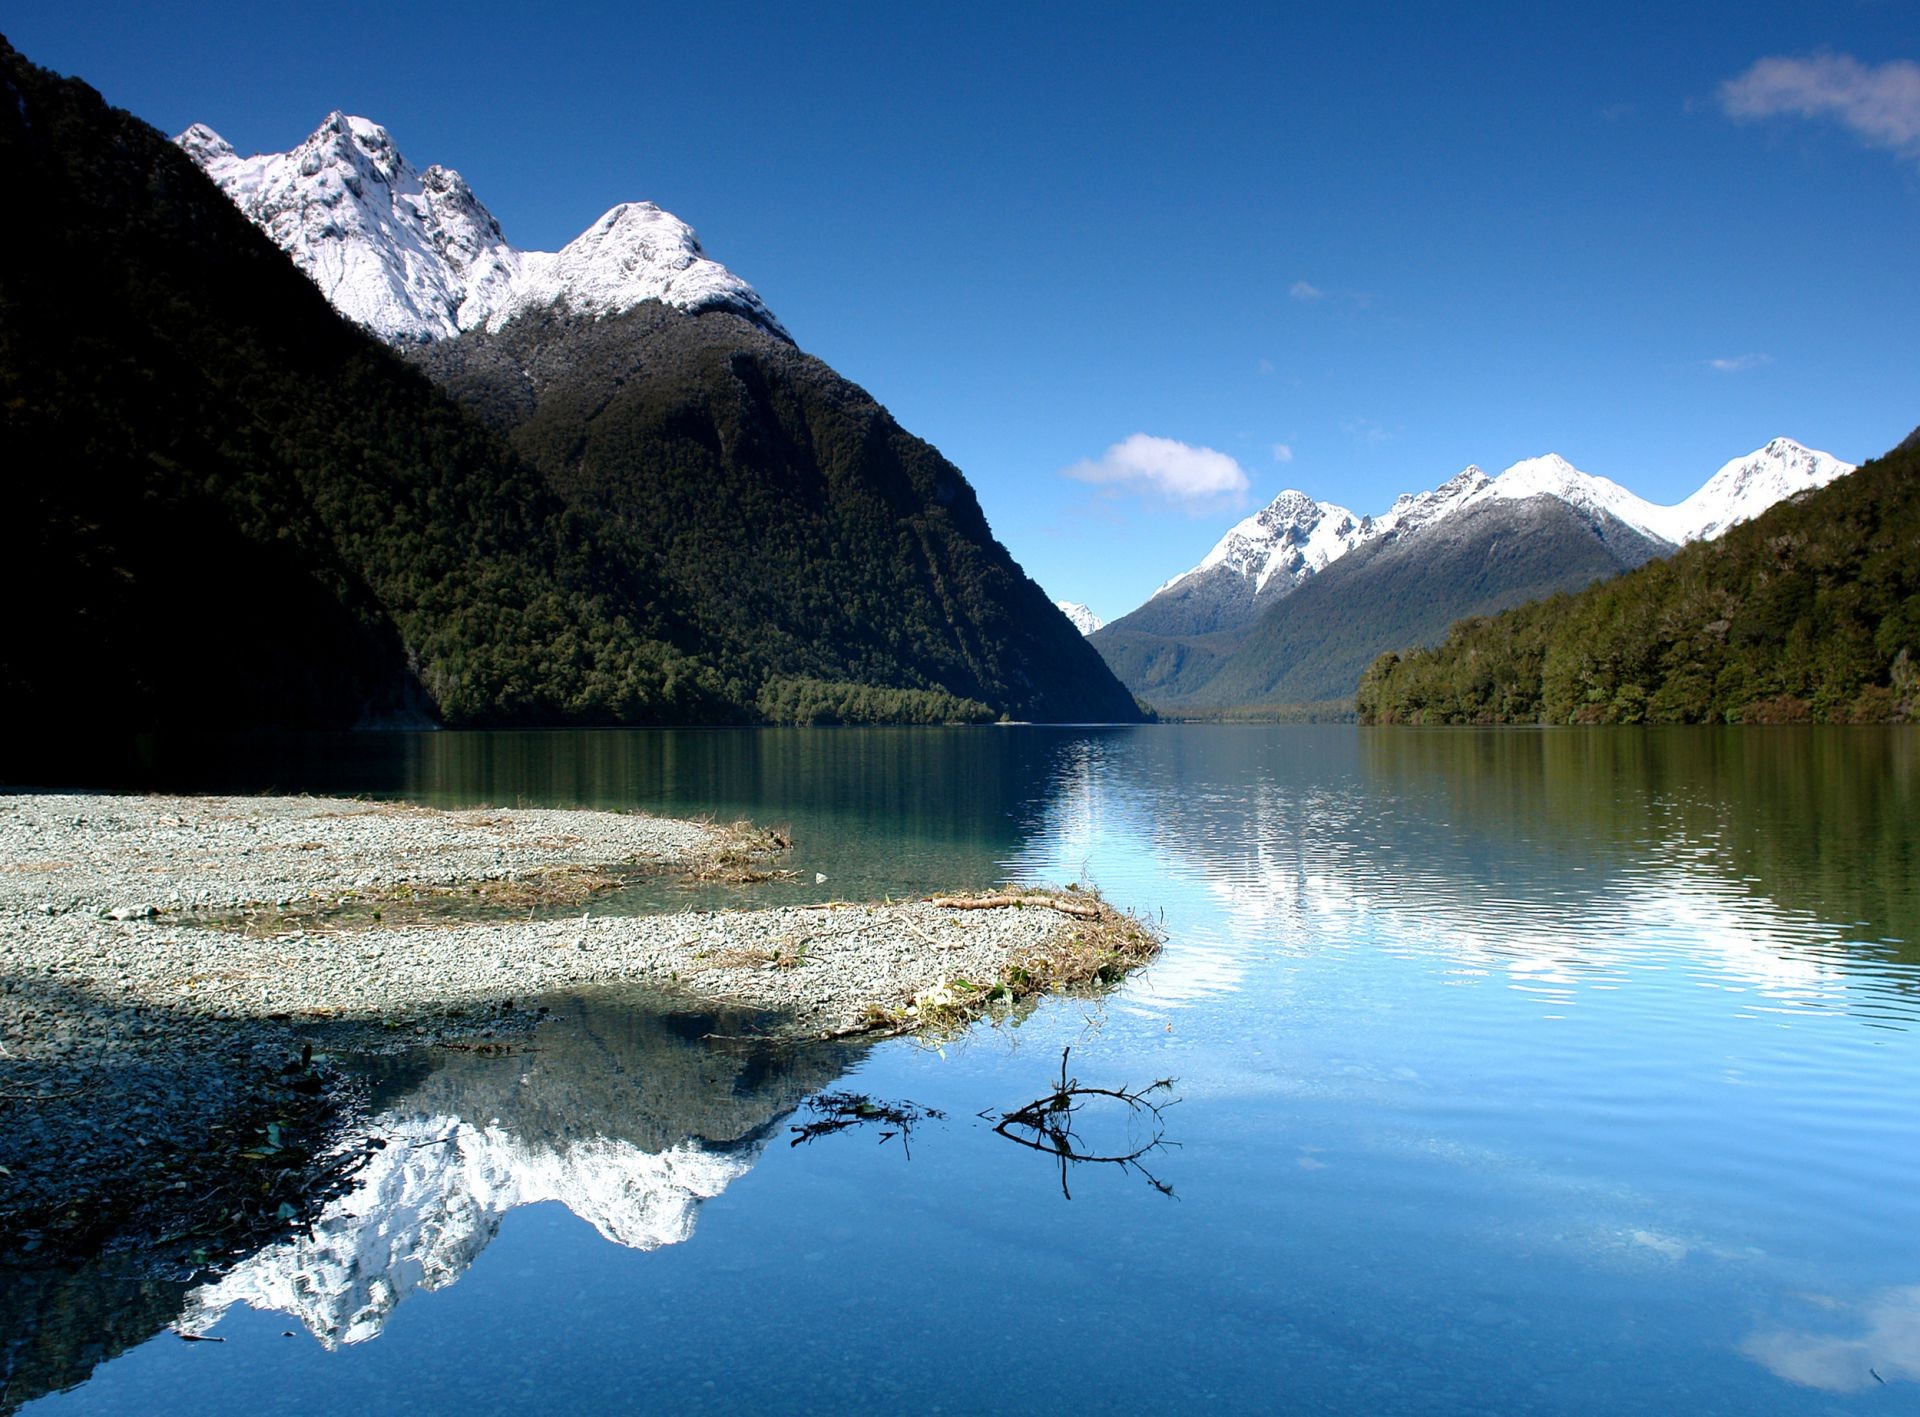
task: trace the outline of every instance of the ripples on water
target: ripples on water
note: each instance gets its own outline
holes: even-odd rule
[[[443,1171],[352,1202],[331,1233],[357,1257],[347,1309],[311,1308],[331,1260],[296,1247],[262,1255],[187,1304],[236,1343],[218,1357],[150,1342],[62,1401],[132,1411],[153,1382],[179,1383],[179,1405],[242,1408],[265,1386],[352,1410],[436,1379],[446,1408],[531,1383],[551,1406],[591,1410],[639,1389],[672,1406],[1214,1407],[1346,1411],[1817,1411],[1920,1397],[1920,1133],[1919,758],[1911,731],[1547,732],[1170,727],[1166,729],[483,735],[369,741],[265,769],[242,754],[148,762],[208,785],[377,791],[442,803],[579,803],[791,822],[802,879],[780,898],[910,893],[1000,879],[1093,881],[1117,902],[1164,916],[1167,955],[1104,1006],[1066,1000],[940,1053],[900,1044],[834,1058],[738,1060],[691,1034],[575,1009],[550,1029],[540,1066],[475,1065],[393,1080],[387,1124],[443,1154]],[[1170,1201],[1122,1178],[1076,1185],[1074,1201],[970,1119],[1037,1094],[1068,1045],[1080,1073],[1132,1084],[1176,1074]],[[798,1098],[832,1083],[939,1107],[949,1118],[915,1135],[913,1160],[862,1137],[770,1148]],[[382,1335],[316,1365],[277,1357],[233,1306],[275,1292],[316,1331]],[[479,1386],[429,1357],[435,1343],[478,1353]],[[434,1308],[423,1296],[458,1281],[469,1302]],[[550,1196],[596,1228],[554,1227]],[[994,1355],[1047,1352],[1038,1375]],[[637,894],[623,908],[658,909],[688,898]]]

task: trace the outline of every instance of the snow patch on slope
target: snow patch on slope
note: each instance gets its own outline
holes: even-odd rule
[[[245,157],[204,124],[193,124],[174,141],[312,278],[336,309],[392,343],[433,341],[479,327],[494,331],[528,309],[562,307],[599,318],[654,299],[684,311],[731,309],[783,338],[790,338],[755,290],[705,254],[691,227],[650,203],[622,203],[557,253],[519,251],[506,242],[498,222],[455,171],[444,167],[414,170],[381,125],[335,111],[292,152]]]

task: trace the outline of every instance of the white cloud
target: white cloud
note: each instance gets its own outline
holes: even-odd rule
[[[1272,447],[1272,454],[1275,461],[1281,463],[1290,463],[1294,457],[1294,451],[1291,445],[1284,443],[1274,443]]]
[[[1291,299],[1308,301],[1326,299],[1326,292],[1304,280],[1296,280],[1289,289],[1289,295]]]
[[[1084,482],[1155,494],[1170,501],[1191,504],[1238,497],[1248,490],[1251,480],[1235,458],[1216,450],[1137,432],[1121,442],[1111,445],[1097,460],[1084,460],[1063,470],[1062,475]]]
[[[1270,359],[1263,358],[1258,361],[1257,369],[1258,373],[1264,376],[1271,376],[1277,371]]]
[[[1765,353],[1749,353],[1731,357],[1706,359],[1703,363],[1706,368],[1721,373],[1740,373],[1770,363],[1772,357]]]
[[[1785,114],[1811,118],[1823,117],[1838,120],[1869,146],[1889,149],[1920,159],[1920,63],[1897,59],[1872,68],[1845,54],[1820,54],[1805,58],[1771,57],[1761,59],[1742,75],[1721,84],[1718,94],[1723,111],[1735,119],[1758,119]]]

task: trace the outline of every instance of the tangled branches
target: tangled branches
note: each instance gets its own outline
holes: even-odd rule
[[[1179,1100],[1171,1096],[1173,1080],[1165,1077],[1138,1091],[1085,1086],[1067,1073],[1070,1048],[1063,1048],[1059,1078],[1053,1092],[1001,1115],[993,1131],[1009,1140],[1057,1159],[1063,1196],[1072,1199],[1067,1180],[1070,1166],[1081,1163],[1111,1164],[1139,1174],[1156,1190],[1171,1197],[1174,1189],[1151,1173],[1140,1159],[1170,1143],[1164,1136],[1164,1110]],[[1119,1104],[1126,1112],[1126,1140],[1120,1147],[1091,1145],[1076,1131],[1076,1117],[1091,1103],[1102,1099]],[[1146,1126],[1144,1141],[1139,1127]]]

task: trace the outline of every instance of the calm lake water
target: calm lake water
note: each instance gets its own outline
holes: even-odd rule
[[[802,884],[757,888],[752,900],[899,895],[1000,880],[1092,881],[1117,902],[1164,918],[1165,957],[1102,1004],[1064,999],[954,1042],[792,1051],[741,1040],[753,1021],[677,1012],[636,996],[560,1000],[533,1053],[401,1056],[375,1065],[377,1121],[394,1144],[312,1238],[269,1248],[201,1289],[85,1275],[49,1298],[47,1346],[86,1373],[88,1340],[120,1353],[26,1412],[426,1413],[776,1410],[1828,1413],[1920,1411],[1920,736],[1910,730],[1507,731],[1165,726],[1136,729],[821,730],[394,736],[161,750],[105,773],[123,784],[384,794],[444,805],[590,805],[790,823]],[[1088,1163],[1062,1171],[982,1121],[1047,1093],[1066,1047],[1080,1082],[1122,1089],[1174,1078],[1164,1146],[1132,1169]],[[940,1111],[887,1141],[870,1125],[790,1145],[806,1099],[834,1089]],[[1119,1147],[1125,1119],[1088,1115],[1089,1138]],[[226,1342],[186,1344],[160,1327],[182,1319]],[[687,904],[637,894],[630,911]]]

